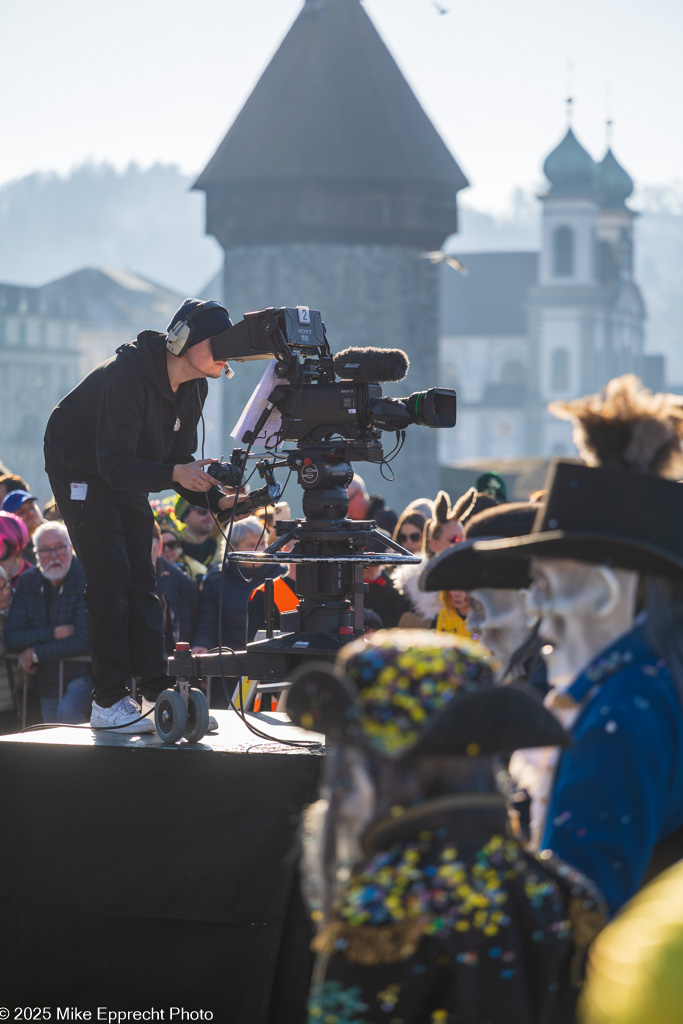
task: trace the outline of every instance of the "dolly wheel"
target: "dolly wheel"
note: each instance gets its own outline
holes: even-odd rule
[[[209,707],[208,702],[203,692],[196,688],[192,688],[189,693],[187,725],[184,731],[184,737],[188,743],[198,742],[206,735],[209,725]]]
[[[168,689],[161,693],[156,702],[155,713],[155,724],[157,733],[162,740],[167,743],[176,743],[183,735],[187,726],[187,714],[183,698],[178,690]]]

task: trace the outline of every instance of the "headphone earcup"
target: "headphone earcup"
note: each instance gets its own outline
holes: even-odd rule
[[[166,343],[166,347],[169,352],[178,357],[182,356],[186,349],[191,335],[191,327],[189,321],[181,321],[178,325],[167,332]]]
[[[222,303],[214,300],[201,302],[184,320],[178,322],[177,326],[167,329],[166,344],[167,350],[177,357],[182,356],[192,342],[193,334],[192,320],[211,309],[221,309],[228,313]]]

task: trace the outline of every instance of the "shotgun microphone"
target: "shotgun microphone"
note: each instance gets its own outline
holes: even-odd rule
[[[375,383],[401,381],[406,377],[409,367],[408,355],[400,349],[388,349],[373,347],[350,347],[332,356],[335,374],[341,379],[359,383]]]

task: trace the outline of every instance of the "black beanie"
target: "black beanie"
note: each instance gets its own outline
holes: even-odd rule
[[[209,338],[214,337],[233,326],[228,312],[223,308],[213,307],[195,317],[191,322],[193,337],[191,347]],[[202,300],[188,298],[182,304],[174,315],[167,329],[168,331],[179,322],[185,320],[192,311],[202,304]]]

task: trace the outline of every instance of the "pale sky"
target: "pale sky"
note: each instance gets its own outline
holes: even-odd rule
[[[479,209],[502,211],[513,188],[534,188],[542,184],[541,162],[567,129],[564,100],[569,88],[575,98],[573,124],[577,136],[596,159],[605,153],[605,117],[614,118],[613,149],[638,185],[661,185],[683,180],[683,136],[679,127],[683,98],[683,2],[670,0],[437,0],[449,13],[440,16],[432,0],[365,0],[364,6],[425,109],[473,185],[461,198]],[[1,0],[0,37],[3,41],[0,68],[0,184],[35,171],[65,172],[87,160],[107,161],[122,169],[132,160],[144,167],[158,161],[177,164],[188,173],[199,173],[218,145],[303,4],[299,0],[159,0]]]

